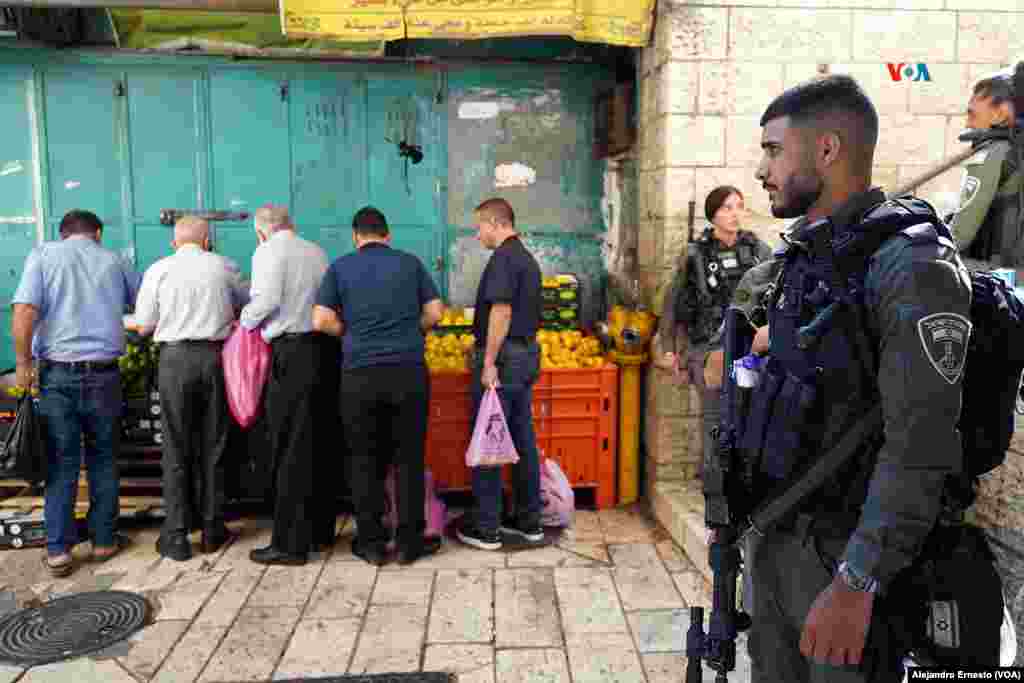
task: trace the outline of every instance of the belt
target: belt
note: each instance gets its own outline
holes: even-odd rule
[[[533,338],[521,336],[519,337],[506,337],[504,344],[518,344],[524,346],[529,346],[537,340]],[[477,344],[473,347],[478,351],[483,352],[486,348],[486,346],[481,344]]]
[[[118,360],[91,361],[54,361],[45,359],[40,361],[41,368],[56,367],[75,372],[88,372],[109,371],[119,368]]]
[[[199,345],[206,346],[215,345],[219,346],[223,345],[224,340],[180,340],[169,342],[162,342],[161,345],[171,347],[184,346]]]
[[[286,333],[279,335],[272,340],[271,340],[270,344],[286,341],[294,341],[312,337],[316,334],[313,332],[303,332],[301,333]]]

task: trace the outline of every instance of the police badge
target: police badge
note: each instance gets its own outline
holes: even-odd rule
[[[925,355],[936,370],[949,384],[956,384],[963,372],[972,324],[968,319],[961,315],[953,313],[935,313],[922,318],[918,322],[918,329]]]

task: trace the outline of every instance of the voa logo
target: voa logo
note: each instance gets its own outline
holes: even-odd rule
[[[932,81],[926,64],[922,63],[913,64],[911,63],[887,63],[888,72],[893,82],[908,81]]]

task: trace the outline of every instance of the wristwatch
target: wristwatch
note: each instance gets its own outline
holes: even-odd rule
[[[843,560],[838,567],[836,575],[853,591],[869,593],[876,593],[878,589],[878,581],[872,577],[858,571],[847,562]]]

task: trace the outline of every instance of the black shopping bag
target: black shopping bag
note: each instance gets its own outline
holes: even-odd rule
[[[23,479],[34,485],[45,482],[47,470],[47,457],[43,438],[41,421],[36,403],[29,395],[19,399],[16,417],[0,448],[0,478]]]

